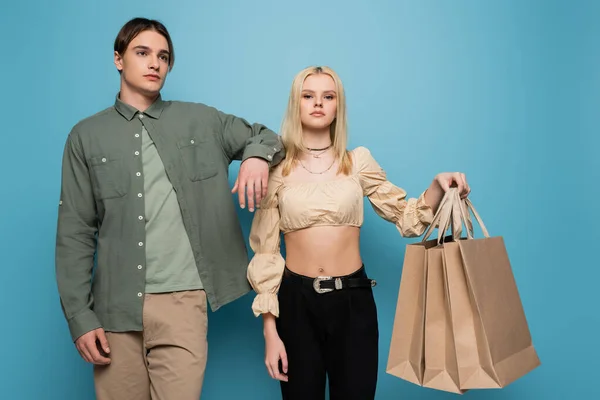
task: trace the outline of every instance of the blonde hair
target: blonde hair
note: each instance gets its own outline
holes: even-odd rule
[[[339,77],[331,68],[324,66],[314,66],[306,68],[298,73],[293,80],[287,108],[281,127],[282,140],[286,150],[286,157],[283,161],[282,175],[286,176],[289,174],[299,158],[301,153],[308,151],[302,140],[302,126],[300,114],[300,105],[303,85],[307,77],[314,74],[328,74],[334,81],[337,94],[337,108],[336,115],[330,127],[330,135],[335,159],[339,161],[339,165],[337,173],[348,175],[352,169],[352,161],[347,150],[347,135],[346,104],[343,86]]]

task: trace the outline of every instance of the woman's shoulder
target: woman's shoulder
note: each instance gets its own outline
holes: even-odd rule
[[[352,157],[354,162],[356,162],[360,163],[365,161],[371,158],[372,156],[370,151],[367,147],[363,146],[359,146],[349,151],[350,156]]]
[[[362,155],[365,154],[370,154],[370,150],[365,146],[358,146],[353,149],[348,152],[350,152],[354,154]]]

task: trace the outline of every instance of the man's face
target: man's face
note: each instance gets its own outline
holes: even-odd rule
[[[129,90],[145,95],[150,96],[158,94],[163,87],[168,72],[170,56],[168,43],[164,36],[152,30],[148,30],[142,32],[131,41],[124,54],[115,53],[115,64],[117,68],[121,73],[122,83],[127,86]]]

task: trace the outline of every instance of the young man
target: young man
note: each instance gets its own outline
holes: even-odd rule
[[[265,194],[269,168],[285,156],[278,136],[267,128],[221,112],[205,105],[161,100],[160,91],[174,62],[173,46],[167,29],[158,21],[136,18],[125,24],[115,40],[114,61],[120,75],[120,91],[113,106],[78,123],[69,134],[64,151],[56,249],[56,272],[61,304],[77,349],[85,361],[93,363],[97,400],[197,400],[200,396],[207,356],[207,301],[214,311],[250,291],[246,276],[248,256],[231,193],[237,191],[242,208],[247,204],[251,212]],[[232,160],[242,160],[239,176],[232,192],[228,184],[228,166]]]

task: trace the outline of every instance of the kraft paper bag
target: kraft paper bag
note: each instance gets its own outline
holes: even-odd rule
[[[393,327],[392,336],[386,372],[390,374],[418,385],[422,385],[424,366],[424,331],[426,279],[427,267],[427,248],[437,245],[436,240],[432,240],[427,243],[420,243],[407,246],[404,261]]]
[[[397,377],[421,386],[423,382],[424,372],[424,341],[425,319],[425,303],[427,287],[428,251],[438,245],[439,238],[435,240],[424,240],[420,242],[407,245],[404,260],[394,322],[386,372]],[[445,195],[432,222],[431,226],[438,224],[444,211],[444,217],[450,214],[450,209],[441,207],[448,201]]]
[[[425,365],[423,383],[425,387],[461,394],[465,392],[460,389],[459,374],[454,336],[452,326],[444,267],[444,244],[428,250],[427,289],[425,311]]]
[[[490,237],[485,225],[469,200],[461,200],[457,191],[452,198],[452,220],[456,221],[458,214],[463,221],[472,211],[482,230],[484,238],[473,239],[472,226],[466,228],[467,238],[458,238],[443,245],[444,267],[456,354],[461,390],[472,389],[502,388],[528,373],[541,364],[534,347],[506,248],[502,237]]]

